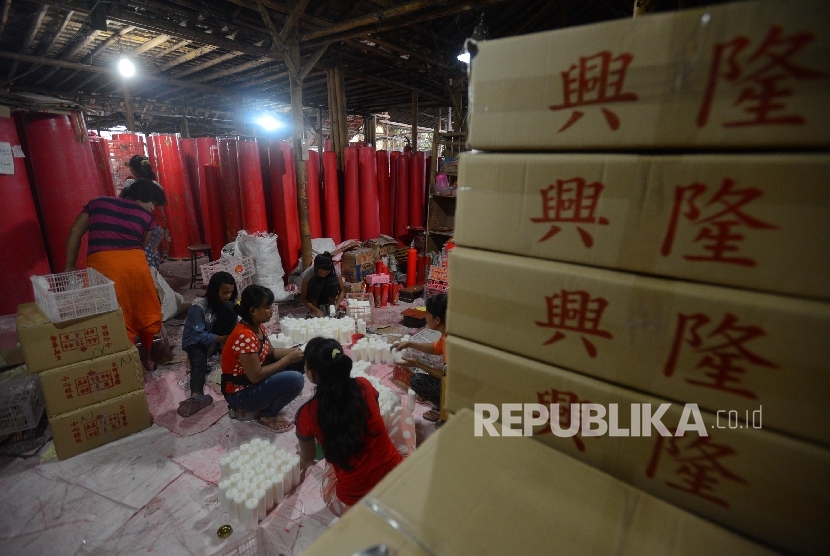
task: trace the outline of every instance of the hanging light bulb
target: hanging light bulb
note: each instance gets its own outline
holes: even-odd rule
[[[119,71],[122,76],[127,78],[132,77],[135,73],[135,67],[133,63],[127,57],[122,57],[118,63],[118,67]]]
[[[457,57],[458,60],[466,64],[470,64],[471,56],[467,47],[469,40],[474,43],[490,39],[489,38],[488,28],[484,25],[484,14],[481,14],[479,22],[474,29],[470,38],[466,40],[461,53]]]

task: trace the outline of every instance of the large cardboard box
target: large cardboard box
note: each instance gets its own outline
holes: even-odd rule
[[[830,445],[830,421],[827,410],[830,388],[830,304],[779,296],[657,278],[458,247],[451,251],[448,333],[679,402],[693,402],[712,412],[724,409],[751,411],[764,407],[764,427]]]
[[[61,366],[90,360],[96,357],[126,350],[133,346],[127,337],[123,316],[121,309],[81,319],[76,319],[53,324],[34,303],[19,305],[16,326],[18,335],[29,371],[34,373]]]
[[[344,281],[354,283],[362,282],[366,275],[373,273],[376,258],[372,248],[363,247],[344,251],[341,260],[341,273]]]
[[[372,249],[376,260],[391,253],[394,254],[397,248],[398,244],[394,238],[384,235],[379,236],[379,237],[368,240],[364,242],[364,246]]]
[[[63,460],[148,428],[152,423],[145,392],[142,388],[134,392],[50,418],[50,424],[57,454],[59,458]]]
[[[303,553],[307,556],[349,556],[378,543],[386,543],[400,556],[435,554],[443,556],[522,555],[558,554],[588,556],[640,556],[649,554],[668,556],[773,554],[773,551],[660,500],[565,455],[525,438],[474,437],[473,413],[465,409],[452,418]]]
[[[660,498],[743,533],[793,553],[830,554],[830,458],[830,450],[765,430],[769,409],[765,404],[762,409],[739,415],[725,406],[720,414],[701,412],[706,435],[690,430],[681,436],[663,437],[651,425],[648,436],[610,436],[610,428],[604,435],[563,437],[552,434],[550,424],[534,426],[534,438]],[[674,435],[681,420],[683,405],[648,395],[451,336],[448,340],[447,408],[455,412],[481,404],[495,404],[503,418],[503,404],[560,404],[554,420],[563,430],[580,421],[580,411],[571,419],[576,404],[600,404],[606,412],[602,421],[610,427],[612,410],[618,417],[618,427],[631,433],[632,406],[643,424],[642,404],[650,404],[651,415],[664,403],[671,406],[659,420]]]
[[[677,148],[830,146],[830,103],[826,103],[830,82],[830,3],[823,0],[762,0],[671,12],[534,34],[480,42],[471,64],[469,144],[477,150],[558,150],[669,147]]]
[[[144,388],[143,369],[137,349],[133,347],[129,350],[96,358],[89,361],[68,365],[40,373],[40,379],[44,393],[48,415],[52,417]]]
[[[458,197],[455,238],[458,245],[563,261],[830,300],[830,155],[802,154],[653,156],[570,154],[466,154],[461,157],[461,186]]]

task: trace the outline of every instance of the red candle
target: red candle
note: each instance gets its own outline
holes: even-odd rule
[[[383,283],[381,287],[382,287],[381,300],[381,306],[383,307],[387,306],[388,299],[389,295],[389,286],[391,286],[387,283]]]
[[[417,250],[414,248],[408,248],[407,261],[406,287],[410,287],[415,285],[417,280],[417,263],[418,259]]]
[[[383,274],[383,263],[381,260],[377,260],[375,266],[375,274]]]

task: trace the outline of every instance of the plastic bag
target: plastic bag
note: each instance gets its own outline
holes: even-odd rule
[[[247,234],[244,230],[238,233],[235,248],[235,254],[243,256],[247,256],[252,259],[254,267],[253,283],[267,287],[274,293],[276,301],[282,301],[291,298],[292,294],[285,291],[283,279],[284,273],[277,245],[277,235],[268,233]]]

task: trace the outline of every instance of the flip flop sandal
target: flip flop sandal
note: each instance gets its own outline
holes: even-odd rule
[[[182,417],[187,417],[191,416],[212,404],[213,402],[213,397],[209,395],[205,394],[188,398],[181,402],[176,413]]]
[[[428,421],[432,422],[436,422],[440,420],[440,413],[437,411],[433,410],[429,410],[423,414],[423,418]]]
[[[277,433],[284,433],[290,431],[294,426],[294,424],[282,418],[276,420],[269,423],[267,423],[260,418],[253,421],[256,424],[267,429],[272,432]]]

